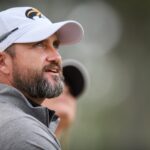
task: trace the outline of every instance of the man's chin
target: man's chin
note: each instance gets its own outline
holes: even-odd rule
[[[50,79],[49,81],[48,79],[48,84],[49,82],[50,86],[54,87],[58,86],[63,85],[63,81],[59,80],[55,81],[57,80]]]
[[[45,74],[45,78],[52,84],[55,84],[59,81],[61,81],[61,76],[59,74],[49,73],[47,74]]]

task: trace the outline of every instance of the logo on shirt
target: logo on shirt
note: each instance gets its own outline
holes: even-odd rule
[[[26,17],[31,18],[29,19],[34,19],[35,16],[36,18],[36,16],[40,18],[42,17],[42,13],[40,11],[35,8],[30,8],[32,9],[28,9],[25,13]]]

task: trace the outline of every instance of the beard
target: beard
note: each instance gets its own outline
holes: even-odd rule
[[[17,64],[14,65],[13,72],[13,86],[19,90],[28,98],[40,99],[51,98],[59,96],[62,93],[64,85],[63,82],[63,76],[61,72],[59,75],[60,76],[52,75],[51,74],[52,79],[55,83],[52,84],[48,79],[44,78],[44,74],[45,68],[50,68],[56,66],[56,63],[54,64],[55,63],[48,65],[44,67],[41,71],[37,70],[38,69],[29,68],[25,70],[20,69],[17,65]],[[60,66],[57,65],[58,68],[61,68]],[[62,69],[58,69],[60,70]]]

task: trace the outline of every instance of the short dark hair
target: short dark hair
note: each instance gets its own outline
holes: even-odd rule
[[[4,52],[8,53],[12,58],[16,56],[16,54],[15,50],[14,45],[12,45],[8,47]]]

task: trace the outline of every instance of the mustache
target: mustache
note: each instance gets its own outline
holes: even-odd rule
[[[43,67],[43,71],[47,72],[48,71],[54,71],[58,73],[62,73],[62,64],[58,62],[53,61],[51,62],[49,63],[51,64],[46,65]]]

